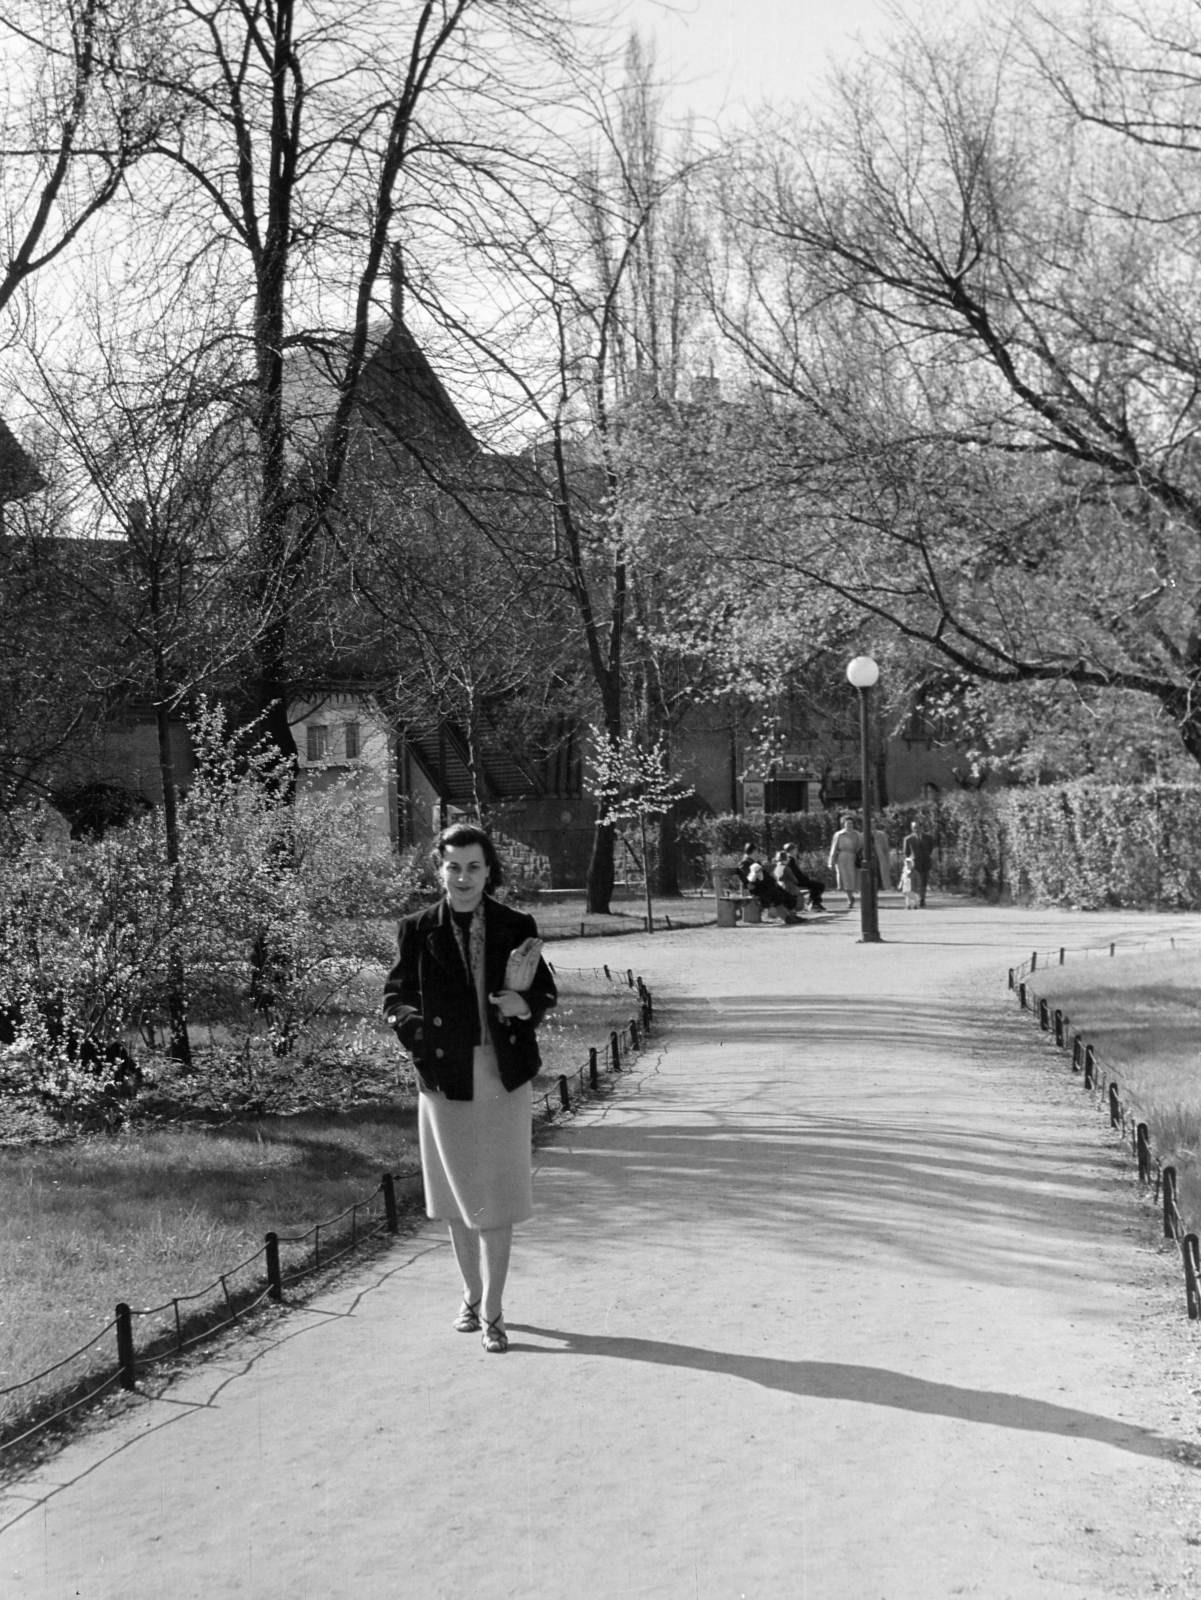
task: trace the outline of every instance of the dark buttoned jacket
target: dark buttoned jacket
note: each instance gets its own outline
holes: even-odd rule
[[[454,1100],[473,1099],[472,1051],[481,1041],[478,1000],[452,925],[450,908],[445,898],[437,904],[400,920],[398,958],[385,983],[384,1012],[405,1048],[412,1054],[422,1088]],[[532,985],[522,993],[531,1013],[527,1019],[509,1019],[488,1003],[488,1023],[502,1081],[510,1091],[535,1077],[541,1064],[535,1029],[545,1011],[557,1003],[556,985],[545,962],[540,958]],[[502,990],[508,956],[521,943],[538,932],[533,918],[485,896],[485,994]]]

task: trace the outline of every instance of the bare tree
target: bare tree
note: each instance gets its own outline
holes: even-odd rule
[[[724,193],[727,274],[712,285],[711,306],[752,376],[761,447],[741,474],[715,444],[709,479],[748,537],[726,542],[727,553],[834,595],[950,672],[1002,685],[1051,682],[1141,694],[1166,710],[1190,754],[1201,760],[1201,479],[1196,435],[1201,349],[1196,320],[1195,159],[1188,149],[1132,146],[1126,131],[1084,114],[1038,53],[1012,31],[977,31],[935,39],[915,29],[838,84],[833,108],[823,120],[773,123],[731,163]]]
[[[635,36],[626,50],[623,84],[614,92],[600,85],[592,96],[584,135],[586,153],[556,186],[557,206],[540,196],[528,201],[517,222],[480,247],[520,289],[536,331],[527,343],[542,359],[521,372],[510,362],[507,372],[538,421],[538,436],[528,454],[553,513],[551,553],[559,584],[570,601],[591,680],[596,718],[612,745],[618,745],[630,718],[650,724],[652,743],[669,725],[650,641],[659,568],[647,545],[652,533],[627,500],[629,442],[637,431],[640,409],[675,397],[695,337],[699,307],[688,270],[698,245],[689,190],[705,159],[686,136],[672,152],[665,151],[654,59]],[[614,825],[602,817],[597,823],[587,882],[588,909],[607,913],[614,883]]]
[[[178,123],[178,104],[154,82],[166,66],[170,39],[158,7],[145,0],[9,0],[0,12],[0,307],[2,313],[37,273],[60,259],[119,194],[129,170]]]
[[[376,337],[375,287],[393,237],[400,235],[419,274],[422,245],[447,255],[446,214],[500,205],[514,166],[537,153],[534,117],[553,102],[555,69],[569,36],[554,7],[535,0],[425,0],[398,13],[350,0],[302,6],[291,0],[179,0],[156,14],[157,36],[170,43],[157,55],[105,58],[132,104],[167,104],[173,114],[128,178],[122,198],[124,277],[113,297],[114,315],[125,328],[138,322],[137,287],[148,282],[184,325],[189,314],[241,362],[244,435],[252,444],[256,510],[246,552],[260,624],[246,715],[261,716],[276,747],[295,758],[287,716],[295,619],[305,600],[305,573],[320,539],[330,538],[354,428],[360,386]],[[212,305],[221,306],[222,326],[211,328]],[[184,337],[187,348],[202,351],[200,338]]]
[[[75,368],[61,358],[55,370],[40,364],[39,401],[47,424],[57,434],[62,487],[73,497],[72,539],[60,541],[60,587],[74,612],[89,616],[112,644],[89,663],[94,682],[109,712],[138,699],[148,699],[154,712],[173,927],[179,928],[184,910],[179,811],[181,772],[171,725],[204,694],[228,692],[253,656],[263,618],[248,598],[244,571],[250,506],[237,504],[246,466],[236,455],[239,432],[226,426],[238,394],[237,372],[220,342],[202,336],[200,351],[182,346],[167,315],[134,337],[112,338],[103,325],[103,307],[94,307],[87,362]],[[185,1065],[191,1062],[182,956],[171,953],[168,1004],[171,1054]]]

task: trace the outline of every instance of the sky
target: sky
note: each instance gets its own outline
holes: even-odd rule
[[[668,102],[673,119],[691,110],[702,120],[736,121],[759,101],[804,100],[818,86],[831,56],[852,54],[857,34],[869,43],[880,42],[891,29],[886,0],[627,0],[620,13],[626,24],[655,37],[660,73],[673,84]]]

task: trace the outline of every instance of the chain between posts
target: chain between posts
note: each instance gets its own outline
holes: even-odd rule
[[[281,1301],[284,1282],[291,1282],[345,1255],[386,1230],[394,1235],[400,1226],[393,1174],[387,1173],[371,1195],[296,1237],[267,1233],[263,1247],[192,1294],[174,1296],[158,1305],[136,1309],[123,1300],[116,1305],[114,1318],[99,1334],[58,1362],[29,1378],[0,1391],[1,1397],[30,1387],[87,1353],[104,1337],[115,1332],[116,1366],[98,1382],[49,1415],[36,1419],[20,1433],[0,1442],[0,1454],[118,1385],[125,1391],[136,1390],[139,1373],[177,1355],[232,1325],[266,1300]],[[279,1243],[298,1243],[332,1228],[347,1217],[351,1217],[350,1242],[284,1277],[280,1269]],[[166,1314],[172,1318],[167,1332],[154,1337],[139,1354],[135,1330],[136,1322]],[[223,1314],[200,1311],[194,1332],[187,1332],[181,1305],[210,1299],[218,1290]],[[357,1215],[382,1195],[385,1219],[372,1230],[360,1230]],[[255,1283],[246,1291],[231,1289],[231,1278],[255,1268]],[[261,1287],[259,1262],[267,1283]]]
[[[603,973],[606,979],[634,991],[638,999],[638,1014],[621,1028],[611,1030],[607,1045],[589,1048],[587,1063],[571,1074],[558,1074],[554,1090],[547,1090],[542,1096],[545,1118],[550,1119],[559,1110],[570,1110],[574,1102],[585,1094],[599,1092],[601,1071],[618,1074],[623,1071],[623,1058],[640,1052],[648,1042],[654,1019],[653,995],[641,976],[628,969],[624,974],[606,967],[602,969],[559,969],[566,971]]]
[[[1008,989],[1016,995],[1021,1010],[1033,1012],[1040,1031],[1052,1034],[1056,1046],[1070,1053],[1071,1071],[1082,1073],[1084,1091],[1099,1093],[1101,1109],[1107,1111],[1111,1129],[1118,1130],[1124,1141],[1128,1136],[1140,1183],[1153,1189],[1153,1201],[1161,1205],[1163,1238],[1175,1240],[1181,1249],[1187,1317],[1193,1321],[1201,1320],[1201,1244],[1196,1233],[1185,1233],[1178,1202],[1178,1176],[1175,1166],[1162,1164],[1152,1153],[1148,1123],[1137,1120],[1122,1101],[1118,1079],[1100,1069],[1095,1046],[1073,1029],[1069,1017],[1059,1008],[1052,1010],[1045,998],[1035,995],[1028,977],[1038,971],[1039,952],[1033,952],[1029,961],[1008,970]],[[1059,947],[1057,965],[1065,965],[1065,949]],[[1149,943],[1139,947],[1122,947],[1124,951],[1159,947]],[[1109,956],[1115,955],[1116,941],[1108,945]],[[1171,938],[1171,948],[1176,948],[1176,937]]]
[[[116,1366],[99,1381],[49,1415],[35,1420],[21,1433],[0,1442],[0,1454],[118,1385],[126,1391],[136,1390],[139,1374],[229,1327],[264,1302],[283,1303],[285,1287],[337,1261],[383,1233],[394,1235],[400,1230],[395,1175],[385,1172],[373,1193],[294,1236],[267,1231],[261,1248],[193,1294],[174,1296],[157,1306],[134,1309],[125,1300],[117,1304],[114,1318],[85,1344],[28,1379],[0,1389],[0,1398],[27,1389],[63,1369],[115,1332]],[[605,968],[568,970],[590,971],[637,993],[639,1013],[621,1031],[613,1030],[607,1051],[614,1071],[622,1071],[622,1055],[638,1052],[648,1040],[654,1017],[653,996],[642,978],[629,970],[619,975]],[[217,1320],[201,1312],[196,1331],[188,1333],[181,1305],[208,1299],[218,1290],[225,1314]],[[139,1354],[134,1323],[170,1312],[170,1332],[156,1337]],[[592,1047],[587,1065],[574,1074],[578,1096],[599,1089],[599,1049]],[[285,1273],[282,1266],[280,1245],[303,1245],[312,1240],[312,1260]],[[560,1109],[569,1110],[573,1102],[569,1075],[559,1074],[556,1085]],[[360,1227],[360,1216],[380,1199],[384,1213],[374,1227]],[[232,1290],[230,1280],[253,1267],[256,1281],[249,1291]],[[347,1241],[330,1251],[329,1234],[349,1218]],[[553,1113],[549,1095],[545,1097],[548,1115]],[[322,1232],[326,1233],[326,1248],[322,1249]]]

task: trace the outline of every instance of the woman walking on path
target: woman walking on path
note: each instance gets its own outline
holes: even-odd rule
[[[827,865],[836,870],[837,886],[847,894],[848,900],[847,911],[853,909],[858,870],[857,861],[861,845],[861,837],[853,826],[854,818],[850,813],[842,817],[842,827],[834,834]]]
[[[436,852],[445,895],[438,904],[404,918],[399,925],[399,956],[385,983],[384,1012],[416,1066],[419,1082],[419,1134],[427,1216],[446,1221],[463,1283],[463,1304],[453,1326],[460,1332],[482,1331],[483,1348],[494,1354],[508,1349],[502,1306],[514,1225],[532,1215],[530,1082],[541,1066],[535,1027],[557,998],[533,918],[498,903],[488,892],[500,882],[501,866],[490,836],[475,824],[454,824],[438,837]]]

